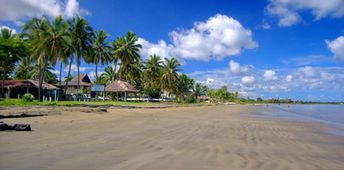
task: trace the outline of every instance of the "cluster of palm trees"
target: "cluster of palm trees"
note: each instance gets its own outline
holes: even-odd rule
[[[71,76],[72,63],[76,62],[77,66],[78,84],[78,88],[80,88],[80,65],[82,62],[95,64],[95,83],[100,84],[107,84],[117,79],[124,80],[141,89],[142,93],[154,97],[158,97],[163,92],[177,97],[182,100],[189,96],[198,95],[205,92],[206,88],[196,83],[184,74],[180,74],[180,63],[174,58],[167,58],[163,61],[158,55],[152,55],[147,61],[142,61],[140,57],[139,52],[142,46],[137,43],[138,38],[134,33],[128,32],[125,36],[121,36],[111,42],[107,41],[108,36],[104,30],[95,31],[84,18],[77,17],[65,20],[60,15],[52,20],[44,17],[40,18],[34,18],[24,24],[22,33],[13,36],[13,39],[20,42],[20,46],[16,47],[24,50],[12,50],[12,53],[1,49],[6,47],[1,44],[0,51],[0,55],[5,57],[2,68],[6,65],[5,61],[12,59],[7,63],[15,63],[20,59],[21,61],[16,70],[14,78],[22,79],[29,78],[34,78],[39,80],[39,97],[41,97],[42,85],[43,81],[50,79],[54,79],[54,75],[51,71],[59,62],[59,77],[58,84],[62,86],[62,73],[63,67],[67,67],[68,71],[64,86],[67,87]],[[102,74],[98,76],[98,65],[108,65]],[[4,80],[10,71],[6,72],[2,71]],[[0,43],[6,44],[10,41],[0,41]],[[24,70],[31,70],[29,72]]]

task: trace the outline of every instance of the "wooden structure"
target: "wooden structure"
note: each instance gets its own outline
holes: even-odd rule
[[[105,91],[108,92],[117,93],[117,97],[118,95],[118,93],[124,93],[124,99],[126,102],[128,93],[135,93],[135,94],[139,92],[136,88],[127,82],[119,80],[115,80],[106,86]]]
[[[4,88],[5,92],[7,98],[21,98],[24,94],[29,93],[33,94],[36,99],[38,98],[39,82],[35,80],[5,80],[4,84]],[[59,88],[51,84],[45,83],[43,83],[42,86],[43,92],[43,96],[50,97],[56,100],[56,95]]]
[[[68,85],[66,90],[66,94],[77,94],[78,92],[78,76],[74,76],[71,81],[68,82]],[[80,90],[89,89],[91,88],[92,83],[88,75],[86,74],[80,74],[80,81],[79,86],[80,84]],[[65,87],[65,83],[61,83],[61,86],[57,85],[62,89],[66,88]]]

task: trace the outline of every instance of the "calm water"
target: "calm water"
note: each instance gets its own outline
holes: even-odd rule
[[[263,106],[259,109],[257,109],[257,114],[260,116],[277,119],[301,120],[302,121],[314,121],[323,123],[333,127],[335,129],[334,134],[344,135],[344,105],[326,105],[322,104],[320,105],[269,105]]]

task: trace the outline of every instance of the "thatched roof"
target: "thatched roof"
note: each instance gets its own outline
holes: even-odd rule
[[[119,80],[116,80],[110,83],[110,84],[106,86],[105,91],[108,92],[131,92],[135,93],[140,91],[136,89],[135,88],[135,87],[131,85],[127,82]]]
[[[86,74],[80,74],[80,86],[91,86],[92,83],[88,75]],[[68,86],[77,86],[78,84],[78,76],[74,76],[76,77],[73,77],[71,81],[68,82]]]
[[[37,88],[39,87],[39,82],[35,80],[5,80],[4,85],[5,88]],[[43,83],[42,86],[43,89],[54,90],[54,89],[58,89],[57,87],[51,84],[45,83]]]

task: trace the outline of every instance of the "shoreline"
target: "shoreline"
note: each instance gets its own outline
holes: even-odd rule
[[[134,109],[122,108],[108,108],[107,112],[96,112],[92,111],[86,112],[83,107],[72,108],[64,107],[50,107],[52,113],[59,111],[62,114],[49,114],[49,116],[39,117],[8,119],[1,119],[7,123],[28,123],[32,125],[33,132],[0,132],[0,169],[7,169],[142,169],[344,169],[344,137],[325,133],[328,127],[316,122],[297,122],[285,120],[271,120],[263,118],[244,117],[243,114],[250,113],[259,106],[231,105],[218,105],[216,106],[181,107],[157,109],[138,108]]]

